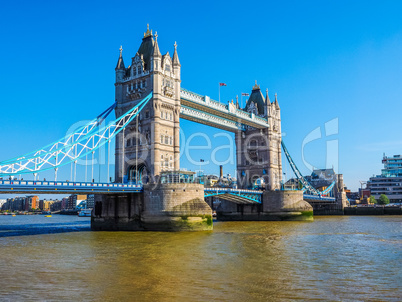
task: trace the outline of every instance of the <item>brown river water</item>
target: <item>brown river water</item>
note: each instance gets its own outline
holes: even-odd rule
[[[91,232],[89,218],[54,215],[50,218],[39,216],[0,216],[0,301],[228,301],[402,301],[402,216],[351,216],[315,217],[315,222],[214,222],[214,231],[193,233],[131,232]]]

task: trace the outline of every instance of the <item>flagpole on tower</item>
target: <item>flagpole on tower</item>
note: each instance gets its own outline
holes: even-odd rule
[[[220,87],[223,86],[227,86],[226,83],[219,83],[219,104],[220,102]]]
[[[245,97],[249,96],[249,93],[241,93],[241,97],[242,96],[247,96]],[[243,108],[242,97],[241,98],[241,106],[243,110]]]
[[[219,98],[218,99],[220,104],[220,91],[221,83],[219,83]]]

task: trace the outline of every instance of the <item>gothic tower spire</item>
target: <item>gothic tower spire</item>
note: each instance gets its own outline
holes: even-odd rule
[[[175,42],[174,46],[175,50],[174,48],[173,61],[173,65],[177,66],[181,66],[180,63],[178,56],[177,49],[177,43]]]
[[[277,93],[275,93],[275,101],[274,102],[276,109],[280,109],[279,104],[277,98]]]
[[[265,116],[267,116],[268,118],[270,106],[271,105],[268,92],[268,87],[266,90],[266,95],[265,102],[266,100],[265,109]]]
[[[121,69],[125,69],[124,63],[123,59],[122,54],[123,49],[121,45],[120,48],[120,53],[119,57],[115,70]]]
[[[161,57],[161,55],[158,44],[157,40],[158,34],[157,36],[157,32],[155,32],[155,38],[153,50],[153,56],[156,57]]]

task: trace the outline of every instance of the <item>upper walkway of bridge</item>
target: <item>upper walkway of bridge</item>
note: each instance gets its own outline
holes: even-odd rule
[[[240,109],[236,108],[235,104],[230,103],[226,105],[212,99],[208,96],[203,96],[183,88],[181,88],[181,105],[180,116],[185,119],[223,129],[228,131],[235,132],[239,130],[245,130],[245,126],[250,126],[259,129],[267,128],[269,125],[266,118],[250,113]]]

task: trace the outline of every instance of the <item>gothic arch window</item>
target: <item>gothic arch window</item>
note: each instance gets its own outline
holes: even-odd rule
[[[142,71],[141,70],[141,66],[138,66],[138,75],[140,75]]]
[[[162,135],[160,136],[161,144],[163,144],[164,140],[164,136]]]
[[[133,76],[136,76],[137,74],[137,69],[134,65],[133,70]]]

